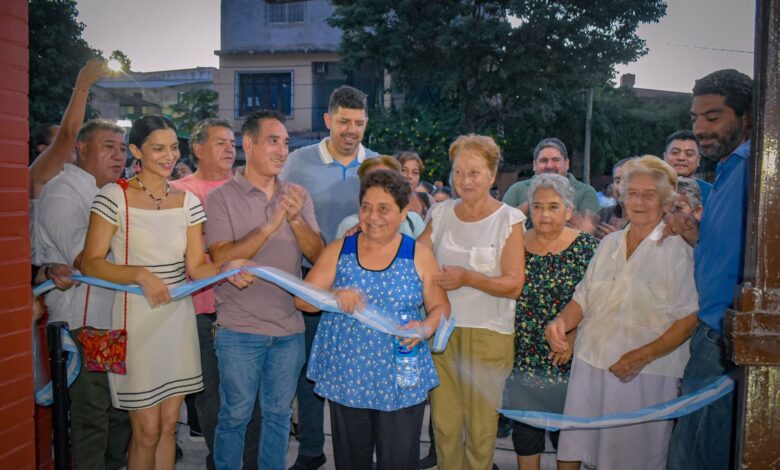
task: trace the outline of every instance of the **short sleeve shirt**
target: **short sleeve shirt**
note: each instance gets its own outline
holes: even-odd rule
[[[458,266],[490,276],[497,276],[501,274],[500,261],[504,250],[524,250],[523,246],[510,246],[505,243],[516,224],[522,224],[527,217],[519,210],[503,203],[497,210],[480,221],[472,222],[464,222],[458,219],[454,211],[461,199],[443,201],[433,206],[429,212],[432,229],[431,237],[436,258],[440,265]],[[491,295],[471,287],[466,286],[447,292],[452,309],[451,314],[457,327],[482,328],[505,334],[514,334],[515,300]]]
[[[38,235],[33,237],[41,263],[56,263],[71,265],[76,257],[83,249],[88,226],[92,201],[99,191],[94,177],[83,169],[68,163],[61,173],[49,182],[44,188],[40,197],[36,215],[37,219],[34,228]],[[61,291],[56,289],[47,294],[45,299],[50,322],[66,321],[71,329],[80,328],[84,323],[84,310],[87,305],[86,325],[104,329],[110,327],[114,291],[97,287],[90,287],[89,302],[86,298],[87,285],[83,284]]]
[[[698,297],[693,276],[693,249],[679,236],[668,237],[658,245],[665,223],[661,222],[637,247],[630,258],[626,259],[626,235],[631,227],[609,234],[603,239],[589,265],[584,278],[577,286],[572,299],[582,307],[583,319],[578,328],[574,352],[577,358],[599,369],[607,370],[626,353],[651,342],[663,335],[674,322],[696,312],[698,305]],[[680,378],[690,355],[687,341],[673,351],[645,366],[641,372]]]
[[[286,336],[304,331],[303,318],[295,308],[292,295],[276,285],[256,278],[253,283],[244,289],[239,289],[228,283],[219,284],[215,288],[218,322],[220,326],[240,332],[273,336]],[[207,198],[207,209],[206,238],[209,246],[222,241],[234,242],[267,223],[285,191],[289,189],[290,183],[277,179],[276,190],[269,201],[265,193],[251,184],[240,171],[229,181],[209,194]],[[250,259],[258,265],[275,267],[300,277],[302,252],[288,223],[284,221],[280,227]],[[301,215],[313,230],[319,231],[311,198],[306,192]]]
[[[327,147],[328,138],[324,138],[320,143],[299,149],[291,153],[280,177],[281,179],[303,186],[310,194],[313,202],[317,220],[326,245],[335,239],[338,226],[343,219],[358,212],[360,182],[356,171],[365,159],[378,155],[360,145],[357,156],[349,165],[345,166],[333,158]]]

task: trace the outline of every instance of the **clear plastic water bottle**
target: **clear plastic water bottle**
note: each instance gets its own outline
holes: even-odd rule
[[[395,350],[396,373],[397,383],[399,387],[406,389],[415,387],[419,381],[420,373],[418,361],[418,355],[416,347],[410,349],[402,345],[400,340],[397,336],[394,340]],[[401,315],[401,325],[407,324],[410,319],[409,314],[405,313]]]

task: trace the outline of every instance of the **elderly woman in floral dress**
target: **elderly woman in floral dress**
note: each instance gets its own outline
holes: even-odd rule
[[[505,388],[505,403],[507,408],[562,413],[567,388],[574,331],[566,335],[570,348],[559,354],[550,352],[544,337],[544,329],[548,321],[554,319],[571,299],[576,286],[583,277],[598,244],[593,236],[566,225],[572,216],[574,204],[574,191],[567,178],[556,174],[545,173],[534,177],[528,190],[530,214],[534,226],[525,235],[525,284],[517,305],[515,319],[515,357],[513,370]],[[545,431],[519,422],[513,422],[512,437],[519,469],[539,469],[545,445]],[[553,444],[557,444],[558,432],[551,435]]]

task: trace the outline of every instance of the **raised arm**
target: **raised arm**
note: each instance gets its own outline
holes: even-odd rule
[[[76,142],[78,132],[84,122],[87,103],[91,86],[105,74],[105,62],[101,59],[91,59],[82,67],[77,78],[70,101],[62,118],[59,130],[51,144],[36,158],[29,170],[29,190],[31,199],[37,199],[44,185],[58,174],[66,163],[71,160]]]

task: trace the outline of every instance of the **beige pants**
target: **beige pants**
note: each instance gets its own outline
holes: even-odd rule
[[[437,451],[438,467],[443,470],[492,470],[497,428],[498,415],[496,410],[500,408],[505,381],[511,371],[514,351],[514,336],[483,329],[458,327],[454,330],[444,352],[433,356],[441,384],[431,392],[432,417]]]

